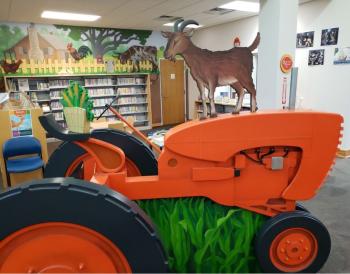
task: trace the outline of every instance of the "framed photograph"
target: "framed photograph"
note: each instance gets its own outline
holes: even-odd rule
[[[313,47],[314,39],[314,31],[310,31],[310,32],[299,33],[297,34],[296,45],[297,48],[302,48]]]
[[[324,64],[324,54],[325,50],[323,49],[321,50],[311,50],[309,51],[308,64],[309,66],[322,65]]]
[[[334,59],[333,63],[336,64],[350,64],[350,47],[344,47],[342,48],[335,48]]]
[[[322,30],[321,39],[321,46],[333,45],[337,45],[338,39],[339,28],[331,28],[329,29],[324,29]]]

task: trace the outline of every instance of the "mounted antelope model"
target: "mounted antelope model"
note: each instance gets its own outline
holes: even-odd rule
[[[210,117],[217,117],[214,100],[214,94],[216,87],[229,85],[238,93],[238,100],[235,108],[233,114],[239,113],[242,106],[244,94],[246,89],[251,95],[251,111],[255,112],[257,108],[256,99],[256,91],[251,74],[253,70],[253,58],[252,51],[256,49],[260,41],[260,35],[258,33],[253,43],[248,47],[237,47],[224,51],[211,51],[199,48],[192,43],[191,38],[192,32],[184,32],[185,27],[191,24],[199,25],[195,20],[186,20],[178,19],[174,25],[174,32],[162,32],[163,36],[169,39],[164,54],[165,58],[174,61],[177,54],[181,55],[190,69],[191,75],[196,82],[200,93],[200,97],[203,103],[203,112],[201,119],[207,118],[207,108],[205,94],[205,87],[209,90],[210,109],[211,109]]]

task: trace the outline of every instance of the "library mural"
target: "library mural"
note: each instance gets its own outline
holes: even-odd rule
[[[0,23],[0,74],[27,75],[49,75],[72,74],[119,73],[141,72],[158,73],[158,58],[162,57],[166,40],[161,36],[160,32],[141,30],[114,29],[57,25],[22,24],[9,23]]]

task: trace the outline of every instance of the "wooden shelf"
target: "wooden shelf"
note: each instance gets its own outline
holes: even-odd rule
[[[90,95],[88,96],[92,99],[99,98],[111,97],[115,97],[117,95],[91,95],[90,97]]]
[[[114,84],[107,85],[107,84],[105,85],[84,85],[85,88],[107,88],[119,86]]]
[[[29,89],[26,93],[40,92],[40,96],[46,94],[51,97],[45,99],[41,98],[33,101],[41,105],[42,107],[43,103],[49,105],[51,109],[44,113],[62,113],[63,109],[59,108],[58,101],[62,99],[61,91],[69,86],[67,84],[69,80],[76,81],[86,88],[92,93],[89,97],[97,104],[93,109],[95,117],[102,112],[105,105],[103,102],[109,103],[111,99],[118,96],[120,104],[114,104],[113,107],[134,106],[129,108],[124,108],[124,111],[131,109],[136,111],[130,112],[124,112],[126,116],[136,115],[141,119],[145,118],[148,121],[152,121],[150,85],[150,78],[148,73],[124,73],[122,74],[97,74],[55,75],[11,76],[8,75],[4,77],[7,91],[9,86],[14,90],[18,89],[18,79],[28,79]],[[125,97],[135,97],[142,98],[146,101],[129,103]],[[43,86],[51,84],[48,88],[36,89],[37,84]],[[134,92],[131,93],[117,95],[118,89],[122,92]],[[142,78],[143,83],[135,83],[137,78]],[[113,90],[114,94],[103,94],[108,90]],[[103,117],[114,117],[114,114],[104,114]],[[144,106],[149,106],[147,111],[143,111]],[[65,119],[58,119],[55,121],[63,122]],[[134,83],[127,83],[128,79]],[[142,93],[137,93],[134,91],[139,91]],[[52,109],[51,106],[57,107]],[[136,124],[141,122],[136,121]],[[112,79],[107,81],[106,79]],[[145,117],[140,117],[141,115]]]

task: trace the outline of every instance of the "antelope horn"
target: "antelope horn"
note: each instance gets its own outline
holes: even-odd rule
[[[174,23],[174,32],[178,32],[179,31],[178,27],[179,29],[179,24],[185,20],[181,19],[177,19]]]
[[[193,24],[199,26],[199,23],[194,20],[186,20],[182,22],[179,28],[179,32],[183,32],[183,30],[184,30],[186,26]]]

